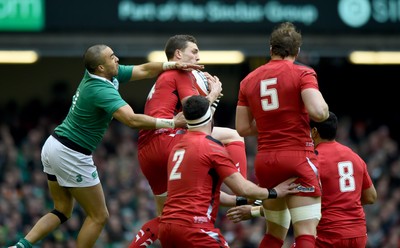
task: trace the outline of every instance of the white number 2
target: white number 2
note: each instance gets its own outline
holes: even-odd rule
[[[353,191],[355,190],[355,186],[354,171],[352,162],[348,161],[344,161],[346,162],[339,162],[338,165],[338,172],[340,177],[339,181],[340,191],[343,192],[348,192]]]
[[[173,162],[176,162],[172,169],[171,173],[169,177],[169,180],[177,180],[181,179],[181,173],[177,171],[183,159],[185,152],[185,150],[181,149],[182,150],[177,150],[174,154],[173,158]]]
[[[265,98],[261,100],[262,109],[265,111],[274,110],[279,108],[279,101],[277,91],[275,88],[270,89],[267,87],[273,85],[277,84],[277,78],[271,78],[269,79],[263,80],[261,81],[260,90],[260,94],[261,98],[268,96],[269,96],[269,98]]]

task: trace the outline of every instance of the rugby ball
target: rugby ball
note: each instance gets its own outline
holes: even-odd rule
[[[209,93],[208,81],[206,77],[202,71],[194,70],[192,70],[192,74],[193,74],[196,80],[196,81],[195,85],[201,96],[207,96]]]

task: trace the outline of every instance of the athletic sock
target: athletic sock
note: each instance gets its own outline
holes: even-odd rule
[[[269,234],[265,234],[262,241],[261,242],[259,246],[259,248],[281,248],[283,246],[284,242],[284,241],[273,236]]]
[[[158,238],[159,222],[160,219],[161,218],[157,217],[153,219],[144,224],[139,232],[132,241],[130,245],[129,244],[129,248],[140,248],[149,246],[155,242]]]
[[[32,248],[32,244],[24,238],[23,238],[19,240],[15,246],[18,248]]]
[[[298,248],[314,248],[315,246],[315,237],[312,235],[301,235],[295,238],[295,247]]]
[[[243,175],[244,178],[247,178],[247,160],[245,146],[244,142],[239,141],[235,141],[227,144],[225,146],[228,152],[236,167],[238,167],[239,172]]]

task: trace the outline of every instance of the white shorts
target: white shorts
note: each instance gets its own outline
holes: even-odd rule
[[[52,136],[49,136],[42,149],[41,158],[44,172],[51,175],[55,175],[60,186],[69,187],[88,187],[96,185],[100,183],[100,181],[96,167],[93,161],[92,155],[86,155],[71,149],[65,146]]]

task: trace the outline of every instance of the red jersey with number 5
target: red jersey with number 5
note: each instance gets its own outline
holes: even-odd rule
[[[258,151],[267,150],[271,151],[282,150],[313,150],[313,143],[310,134],[309,117],[301,97],[302,90],[309,88],[314,88],[318,89],[318,85],[315,71],[311,68],[296,62],[285,60],[271,60],[271,61],[255,70],[248,75],[241,81],[238,103],[239,106],[245,106],[249,107],[257,124],[258,134]]]

